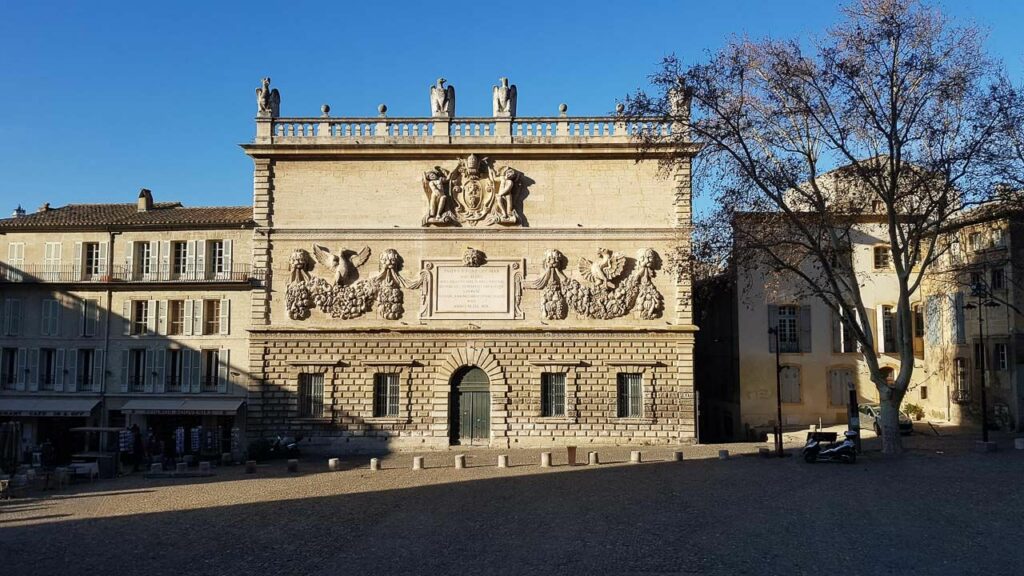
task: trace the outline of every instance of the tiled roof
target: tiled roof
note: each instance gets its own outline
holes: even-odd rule
[[[136,203],[126,204],[73,204],[27,214],[21,217],[0,219],[0,230],[67,228],[127,228],[211,226],[244,226],[253,224],[251,206],[215,207],[184,207],[179,203],[155,203],[150,210],[139,212]]]

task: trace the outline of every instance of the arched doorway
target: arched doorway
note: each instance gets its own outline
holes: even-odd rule
[[[453,376],[451,382],[450,407],[450,435],[451,443],[461,445],[488,444],[490,439],[490,383],[487,374],[479,367],[466,367],[457,371]]]

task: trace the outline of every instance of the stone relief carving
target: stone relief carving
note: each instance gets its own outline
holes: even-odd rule
[[[424,173],[421,180],[428,204],[427,213],[421,223],[425,226],[459,225],[463,224],[476,225],[482,222],[486,225],[516,225],[521,223],[521,218],[515,207],[515,197],[520,192],[521,174],[509,166],[495,166],[488,158],[471,155],[461,160],[451,172],[438,166]]]
[[[543,263],[544,273],[537,279],[525,283],[524,288],[534,290],[543,290],[542,311],[545,318],[550,320],[566,318],[570,307],[581,317],[600,319],[611,319],[624,316],[634,309],[640,318],[650,320],[661,316],[664,300],[652,282],[660,265],[660,257],[653,249],[643,248],[637,253],[634,271],[619,281],[627,266],[627,257],[603,248],[598,250],[598,259],[593,262],[581,257],[577,266],[583,282],[571,278],[563,272],[567,264],[567,258],[558,250],[552,249],[545,252]]]
[[[482,252],[471,247],[467,247],[463,255],[462,261],[465,267],[478,267],[486,263],[486,255]]]
[[[365,246],[359,253],[346,250],[335,256],[321,246],[314,244],[313,249],[316,262],[331,271],[331,281],[309,274],[314,259],[306,250],[298,249],[290,255],[291,278],[286,291],[286,304],[290,318],[300,320],[309,318],[313,309],[318,309],[335,318],[350,319],[358,317],[370,311],[376,303],[380,317],[390,320],[397,320],[404,314],[403,289],[421,289],[424,283],[422,276],[416,280],[410,281],[401,276],[402,258],[395,249],[386,249],[379,258],[379,273],[374,277],[363,280],[356,280],[356,269],[369,258],[370,248]]]
[[[431,115],[436,118],[453,118],[455,114],[455,89],[453,85],[445,86],[446,79],[442,77],[437,79],[436,84],[430,87],[430,93]]]
[[[270,85],[271,79],[268,77],[262,78],[262,87],[256,89],[257,103],[257,115],[261,117],[268,117],[275,118],[279,117],[280,107],[280,96],[279,91],[275,88],[271,90]]]
[[[493,86],[493,117],[516,117],[517,89],[515,85],[509,85],[509,81],[507,77],[501,77],[499,86]]]

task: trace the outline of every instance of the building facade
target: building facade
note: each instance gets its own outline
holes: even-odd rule
[[[493,118],[456,118],[453,88],[441,82],[431,89],[431,118],[408,118],[280,118],[274,91],[257,118],[256,141],[243,147],[255,162],[255,264],[273,271],[263,291],[252,298],[250,370],[255,377],[248,410],[250,437],[286,430],[300,432],[309,446],[333,451],[478,445],[500,447],[595,443],[679,443],[695,438],[692,369],[693,332],[687,279],[669,271],[673,256],[688,250],[690,175],[687,169],[665,177],[655,161],[639,162],[632,134],[641,129],[669,130],[674,127],[610,118],[516,118],[514,94],[495,87]]]

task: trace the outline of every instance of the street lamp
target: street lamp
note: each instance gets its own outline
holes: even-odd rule
[[[781,370],[779,332],[778,326],[768,328],[768,333],[774,337],[775,341],[776,386],[777,390],[776,398],[777,402],[777,421],[775,439],[776,456],[780,457],[784,457],[782,435],[782,411],[781,388]]]
[[[978,310],[978,318],[980,345],[980,365],[981,377],[980,396],[982,423],[982,442],[989,442],[988,427],[986,386],[988,378],[986,371],[986,356],[985,335],[983,321],[983,308],[992,308],[1000,306],[990,296],[986,285],[981,281],[971,286],[972,295],[977,298],[977,305],[970,303],[963,306],[963,310]]]

